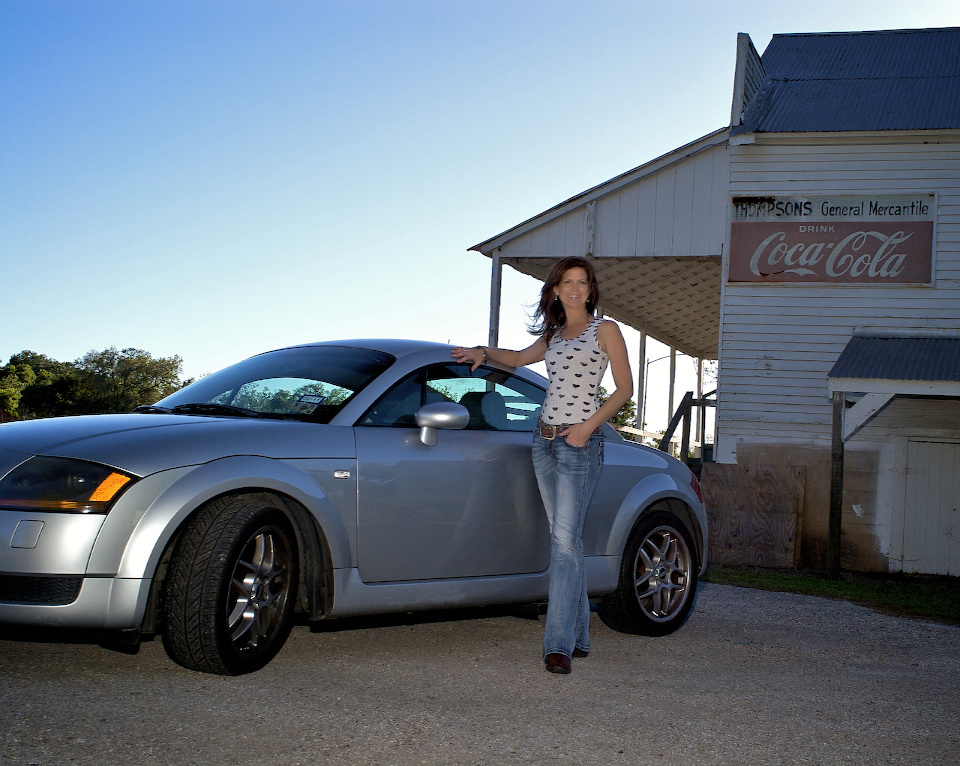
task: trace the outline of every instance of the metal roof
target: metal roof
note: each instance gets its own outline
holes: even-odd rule
[[[743,113],[741,124],[731,129],[731,135],[758,132],[811,132],[960,129],[960,28],[814,34],[775,34],[761,58],[765,79]]]
[[[879,379],[893,381],[941,381],[960,382],[960,337],[853,336],[827,375],[831,378],[867,379]]]

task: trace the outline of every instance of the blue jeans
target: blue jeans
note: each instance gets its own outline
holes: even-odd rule
[[[572,447],[561,436],[549,441],[535,432],[533,439],[533,463],[542,499],[548,518],[551,534],[549,597],[542,654],[559,653],[571,658],[574,648],[589,652],[589,629],[590,609],[583,556],[582,533],[587,510],[598,481],[603,460],[603,435],[594,433],[584,447]]]

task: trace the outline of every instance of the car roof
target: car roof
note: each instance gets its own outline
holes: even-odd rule
[[[288,348],[313,347],[342,347],[361,348],[388,353],[398,358],[408,354],[433,349],[437,350],[453,348],[449,344],[409,339],[352,339],[348,340],[327,341],[299,344]]]

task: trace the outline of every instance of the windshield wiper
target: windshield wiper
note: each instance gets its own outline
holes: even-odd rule
[[[158,414],[167,414],[172,411],[170,409],[153,405],[140,405],[131,412],[137,413]]]
[[[217,415],[222,415],[248,417],[261,417],[261,414],[251,410],[235,406],[216,403],[188,403],[175,406],[170,412],[178,414]]]

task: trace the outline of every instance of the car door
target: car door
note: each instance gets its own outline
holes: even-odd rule
[[[549,562],[549,531],[531,463],[531,441],[544,392],[539,387],[501,370],[481,367],[473,374],[467,365],[448,364],[425,367],[398,383],[363,416],[355,428],[358,460],[358,555],[360,576],[366,583],[518,574],[545,571]],[[423,445],[414,415],[422,404],[449,400],[464,405],[472,415],[465,430],[440,430],[437,446]]]

